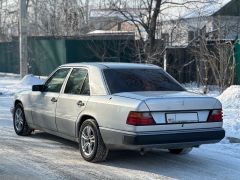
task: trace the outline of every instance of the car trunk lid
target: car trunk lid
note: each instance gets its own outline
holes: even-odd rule
[[[199,94],[194,93],[185,91],[163,91],[153,92],[149,91],[151,92],[140,92],[118,93],[114,95],[125,97],[141,100],[145,102],[148,107],[150,111],[171,111],[190,110],[206,110],[213,109],[217,101],[215,98],[210,97]]]
[[[174,91],[166,91],[162,92],[142,92],[120,93],[114,95],[137,99],[144,101],[152,115],[157,125],[158,124],[168,124],[187,123],[206,122],[209,115],[210,109],[217,109],[217,108],[221,109],[221,105],[217,99],[199,94],[189,92],[185,91],[178,92]]]

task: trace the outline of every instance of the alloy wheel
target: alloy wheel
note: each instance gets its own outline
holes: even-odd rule
[[[83,152],[86,156],[91,156],[94,151],[95,146],[96,144],[95,135],[94,131],[92,127],[88,125],[88,126],[85,127],[82,132],[81,137],[81,145]]]
[[[20,132],[23,128],[24,124],[23,113],[21,109],[19,108],[18,108],[15,113],[15,119],[14,123],[16,130]]]

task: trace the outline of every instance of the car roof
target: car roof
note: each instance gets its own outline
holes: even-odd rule
[[[161,68],[157,66],[152,64],[147,64],[131,63],[127,63],[111,62],[96,62],[86,63],[82,62],[84,63],[73,63],[61,65],[60,67],[79,67],[83,66],[86,67],[94,67],[102,69],[115,68]]]

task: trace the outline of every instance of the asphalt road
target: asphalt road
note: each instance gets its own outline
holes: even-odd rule
[[[174,155],[170,154],[166,151],[154,151],[142,156],[137,152],[127,151],[119,151],[111,152],[106,162],[95,164],[84,161],[81,156],[78,149],[78,144],[61,138],[44,133],[39,131],[28,137],[21,137],[16,135],[13,129],[12,122],[12,118],[9,110],[12,97],[0,96],[0,179],[90,179],[238,179],[240,175],[240,144],[231,144],[224,142],[214,145],[206,145],[194,150],[190,154],[184,155]]]

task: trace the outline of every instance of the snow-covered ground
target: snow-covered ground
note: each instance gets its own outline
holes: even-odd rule
[[[210,91],[210,95],[218,98],[222,101],[224,108],[224,127],[230,140],[227,138],[217,144],[205,145],[195,149],[190,154],[182,155],[172,155],[165,151],[156,151],[150,152],[143,156],[136,152],[127,151],[111,152],[107,162],[96,164],[86,162],[81,157],[76,143],[41,132],[35,132],[32,136],[26,137],[20,137],[15,134],[12,124],[12,117],[9,110],[12,103],[13,92],[18,92],[24,89],[29,89],[36,81],[36,77],[30,76],[21,81],[17,76],[4,76],[0,74],[0,92],[3,92],[0,96],[0,179],[81,179],[239,179],[240,173],[240,143],[238,138],[240,137],[239,98],[240,90],[239,86],[233,86],[228,89],[221,95],[217,94],[217,91]],[[200,90],[194,86],[189,86],[188,89],[195,89],[196,92]],[[37,83],[42,83],[42,80],[37,80]]]

